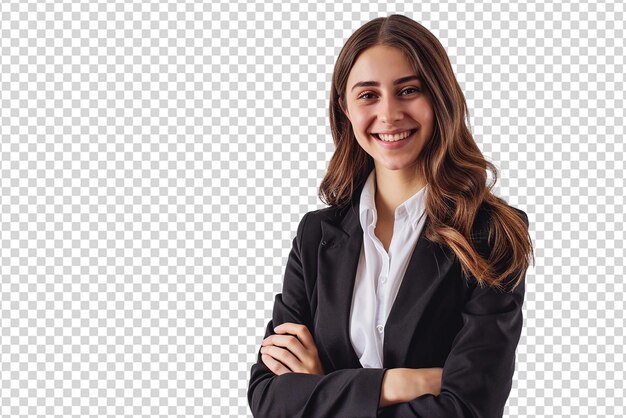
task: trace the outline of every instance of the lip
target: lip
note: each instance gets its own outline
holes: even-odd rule
[[[379,134],[392,135],[396,134],[401,133],[412,130],[416,129],[418,128],[407,128],[403,129],[398,129],[390,131],[384,131],[376,132],[372,132],[372,134]]]
[[[418,130],[417,128],[408,130],[413,132],[410,135],[403,139],[395,142],[387,142],[377,138],[374,133],[371,135],[377,143],[387,149],[395,149],[400,148],[411,141],[414,137]],[[399,132],[405,132],[406,130],[402,131],[396,131]]]

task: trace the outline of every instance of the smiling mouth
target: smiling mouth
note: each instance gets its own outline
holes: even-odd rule
[[[372,134],[373,137],[378,140],[382,142],[390,143],[403,141],[411,137],[417,130],[418,129],[413,129],[408,131],[408,135],[404,137],[400,136],[400,139],[387,140],[380,137],[379,134]]]

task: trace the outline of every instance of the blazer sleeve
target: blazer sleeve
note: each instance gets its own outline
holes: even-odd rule
[[[437,396],[427,394],[406,402],[379,409],[379,418],[501,418],[511,389],[515,365],[515,353],[521,334],[523,323],[522,307],[525,293],[525,276],[520,283],[511,293],[509,287],[505,293],[489,287],[476,286],[471,292],[462,312],[463,325],[453,341],[451,349],[443,368],[441,393]],[[511,274],[506,280],[509,284],[519,271]],[[522,217],[528,226],[528,216],[522,212]]]
[[[303,373],[286,373],[279,376],[273,373],[261,360],[260,345],[256,362],[252,365],[247,395],[250,408],[254,418],[266,417],[271,418],[334,418],[377,418],[380,394],[383,376],[386,369],[376,368],[343,369],[331,371],[325,375],[315,375]],[[275,296],[272,318],[267,325],[264,339],[273,334],[274,327],[286,322],[305,324],[311,332],[314,339],[309,298],[307,294],[301,256],[304,231],[309,213],[304,215],[298,226],[296,236],[293,241],[285,272],[282,293]]]

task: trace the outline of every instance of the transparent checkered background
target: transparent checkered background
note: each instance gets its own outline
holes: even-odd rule
[[[333,149],[327,114],[332,65],[347,36],[373,17],[402,13],[426,25],[443,42],[468,101],[473,132],[484,154],[501,169],[496,193],[529,214],[537,264],[528,271],[525,319],[513,387],[505,412],[506,417],[621,417],[625,415],[624,200],[624,3],[564,4],[399,2],[383,4],[316,1],[302,4],[281,2],[0,2],[0,417],[107,416],[111,417],[172,416],[251,417],[246,398],[249,373],[282,280],[291,241],[303,213],[324,207],[316,193]]]

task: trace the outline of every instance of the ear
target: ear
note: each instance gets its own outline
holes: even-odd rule
[[[346,107],[344,107],[344,101],[341,97],[338,99],[338,103],[341,109],[346,116],[347,117],[349,118],[349,114]]]

